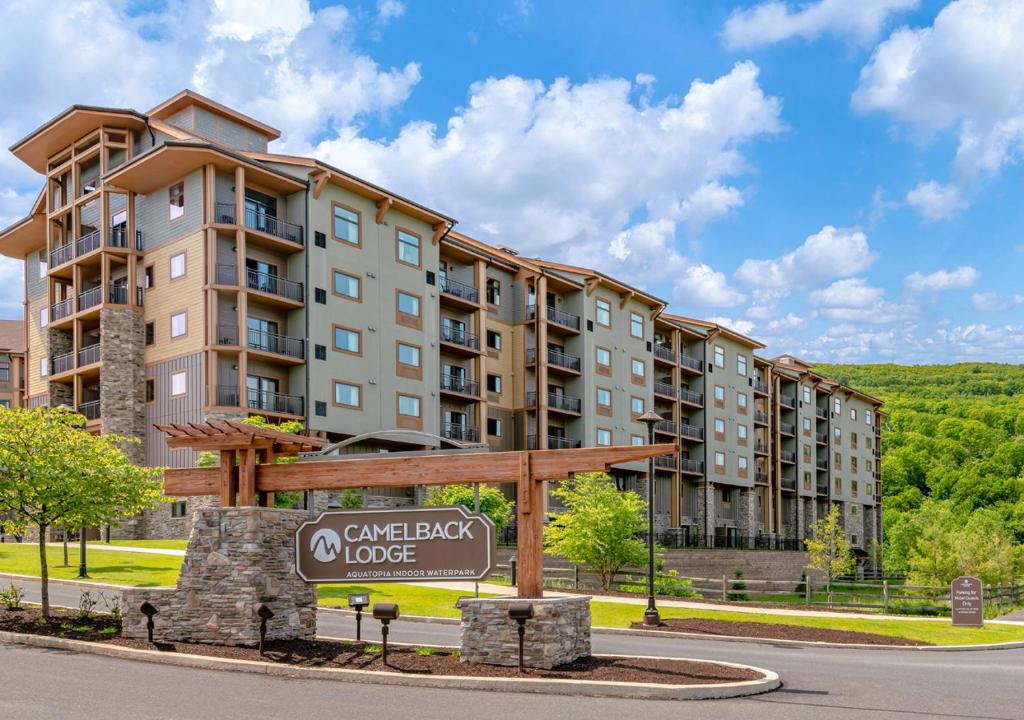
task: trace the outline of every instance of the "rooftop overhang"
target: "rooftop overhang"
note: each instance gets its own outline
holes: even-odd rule
[[[106,125],[135,129],[144,128],[147,117],[133,110],[75,105],[69,108],[12,145],[9,149],[17,157],[34,170],[42,174],[46,172],[48,159],[59,152],[100,127]]]
[[[230,108],[191,90],[185,89],[149,111],[150,116],[161,119],[165,119],[174,115],[184,108],[191,106],[200,107],[213,113],[230,119],[237,123],[266,137],[269,141],[281,137],[281,132],[277,129],[251,117]]]
[[[209,164],[224,172],[232,172],[240,165],[245,167],[247,179],[273,191],[288,194],[305,190],[307,185],[301,181],[242,156],[206,143],[178,142],[173,140],[143,154],[103,177],[106,183],[120,189],[131,191],[145,195],[164,187],[172,182]]]
[[[44,191],[41,191],[33,205],[30,214],[0,231],[0,254],[11,258],[24,259],[28,253],[46,245],[46,230],[44,201]]]
[[[318,160],[315,163],[316,170],[309,176],[314,184],[314,197],[319,197],[319,189],[326,183],[334,184],[356,194],[366,197],[376,202],[381,213],[389,209],[393,209],[429,224],[436,230],[448,229],[456,224],[455,219],[385,189]]]

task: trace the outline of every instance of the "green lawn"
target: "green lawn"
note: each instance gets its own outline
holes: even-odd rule
[[[97,582],[139,586],[166,586],[175,584],[182,559],[177,556],[107,551],[92,547],[87,550],[87,565],[90,579]],[[35,543],[2,543],[0,547],[0,572],[4,572],[28,575],[40,575],[38,547]],[[78,546],[69,545],[69,562],[72,567],[60,567],[63,563],[63,552],[60,546],[47,546],[47,562],[51,578],[75,579],[78,571]]]
[[[444,589],[420,586],[386,583],[360,585],[340,584],[320,585],[318,593],[319,605],[347,608],[347,596],[351,593],[369,593],[371,602],[391,602],[399,604],[401,614],[440,617],[460,617],[460,612],[454,607],[458,598],[473,594]],[[492,595],[481,592],[481,597],[491,597]]]
[[[115,546],[136,547],[158,549],[164,549],[185,550],[187,545],[187,540],[181,539],[168,539],[166,540],[112,540],[109,544]],[[98,547],[108,544],[100,541],[89,541],[89,545],[95,545]]]

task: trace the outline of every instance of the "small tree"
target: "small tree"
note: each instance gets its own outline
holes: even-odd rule
[[[736,569],[734,573],[734,580],[731,584],[732,592],[727,593],[727,599],[731,601],[746,601],[750,599],[746,593],[747,585],[743,580],[744,576],[742,569]]]
[[[832,601],[831,585],[835,578],[847,574],[852,571],[855,565],[855,559],[841,523],[840,508],[836,504],[827,516],[818,520],[813,527],[813,538],[805,539],[805,545],[810,556],[807,568],[822,571],[825,577],[828,602]]]
[[[505,527],[511,518],[513,504],[505,498],[499,489],[491,485],[481,485],[479,490],[480,512],[490,518],[498,531]],[[424,503],[428,506],[443,506],[462,505],[471,511],[474,507],[474,488],[469,485],[448,485],[432,490]]]
[[[0,513],[10,513],[6,525],[18,531],[32,525],[38,529],[43,618],[49,618],[48,570],[46,554],[46,535],[49,528],[61,524],[78,528],[116,522],[119,518],[136,514],[156,503],[160,496],[162,468],[139,467],[132,464],[121,448],[130,440],[114,435],[93,435],[84,430],[85,418],[64,409],[22,408],[0,411]]]
[[[357,509],[363,507],[363,494],[358,490],[350,488],[343,490],[341,498],[341,507],[344,509]]]
[[[647,558],[646,543],[636,535],[646,529],[646,504],[636,493],[619,491],[611,478],[603,473],[581,473],[562,483],[552,493],[563,502],[565,510],[554,517],[544,530],[545,549],[548,554],[564,557],[574,564],[589,566],[600,577],[602,589],[609,590],[616,575],[625,567],[643,565]]]

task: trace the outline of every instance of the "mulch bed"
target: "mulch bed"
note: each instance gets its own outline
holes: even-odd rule
[[[741,622],[705,619],[665,619],[658,628],[647,628],[640,622],[633,623],[631,627],[635,629],[653,629],[672,632],[691,633],[737,637],[836,643],[850,643],[876,645],[919,646],[930,644],[903,638],[866,632],[836,630],[803,626],[754,622]]]
[[[0,630],[11,632],[41,635],[93,641],[106,641],[120,634],[120,625],[108,615],[92,613],[84,618],[79,612],[62,609],[51,609],[51,620],[47,623],[42,623],[39,608],[27,607],[22,609],[14,610],[0,608]]]

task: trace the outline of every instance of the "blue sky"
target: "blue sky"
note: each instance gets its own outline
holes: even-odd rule
[[[932,362],[978,359],[1020,362],[1024,353],[1024,286],[1017,280],[1024,258],[1022,185],[1024,149],[1024,3],[1001,0],[881,0],[793,2],[467,2],[396,0],[353,2],[182,0],[175,2],[80,2],[72,18],[55,3],[17,3],[0,32],[0,141],[7,145],[73,102],[146,108],[189,86],[283,129],[278,151],[313,154],[458,217],[461,230],[493,243],[605,270],[670,300],[675,311],[719,320],[768,342],[767,353],[790,351],[814,360]],[[22,216],[38,189],[40,180],[9,155],[0,160],[0,222]],[[20,268],[5,260],[0,265],[0,315],[20,314]],[[122,76],[110,72],[126,57],[137,59]],[[71,55],[76,61],[55,67],[48,58]]]

